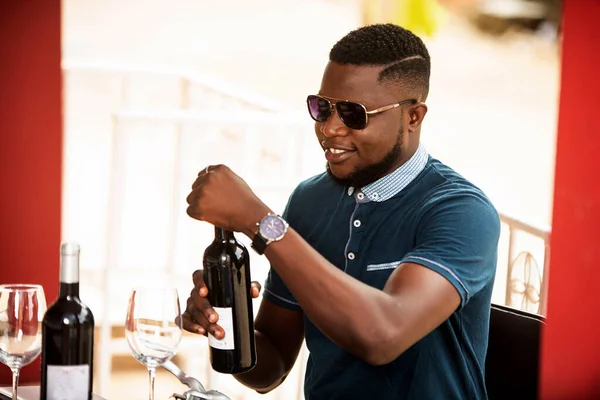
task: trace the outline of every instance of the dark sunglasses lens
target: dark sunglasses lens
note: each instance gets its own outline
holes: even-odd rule
[[[310,115],[314,120],[318,122],[322,122],[326,121],[329,117],[331,113],[331,106],[329,101],[325,99],[321,98],[317,96],[312,95],[307,97],[307,102],[308,108]]]
[[[336,108],[339,116],[341,120],[345,125],[351,129],[355,129],[360,130],[366,128],[367,117],[366,112],[363,106],[359,104],[351,102],[344,101],[336,102]]]

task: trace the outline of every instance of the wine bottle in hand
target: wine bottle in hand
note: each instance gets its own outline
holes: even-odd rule
[[[60,280],[60,289],[59,296],[55,303],[50,306],[44,316],[42,326],[41,385],[41,400],[83,400],[92,398],[93,363],[94,331],[94,320],[91,310],[79,299],[79,256],[80,250],[77,244],[66,243],[61,245]]]
[[[225,335],[222,339],[217,339],[209,333],[208,337],[209,341],[211,364],[214,370],[222,373],[235,374],[248,371],[256,365],[256,355],[254,333],[249,256],[247,249],[235,239],[233,232],[215,227],[215,238],[205,251],[203,260],[204,280],[208,290],[207,298],[219,316],[218,324],[223,328]]]

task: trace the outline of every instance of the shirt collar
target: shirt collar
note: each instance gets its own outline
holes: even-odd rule
[[[392,172],[385,176],[363,187],[356,195],[360,193],[370,201],[381,202],[388,200],[397,194],[401,191],[420,174],[425,167],[428,161],[429,155],[422,144],[419,145],[418,149],[408,161]],[[348,190],[349,195],[353,195],[354,189],[351,186]]]

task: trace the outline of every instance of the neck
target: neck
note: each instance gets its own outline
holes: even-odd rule
[[[60,286],[59,297],[63,298],[68,297],[79,297],[79,282],[71,283],[60,282]]]
[[[233,237],[233,233],[232,231],[221,228],[215,226],[215,240],[220,241],[228,241]]]

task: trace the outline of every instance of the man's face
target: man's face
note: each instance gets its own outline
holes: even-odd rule
[[[374,181],[391,172],[407,161],[408,133],[405,129],[409,117],[407,111],[409,105],[369,116],[366,128],[359,130],[350,129],[342,123],[336,111],[324,122],[315,122],[315,132],[327,158],[327,170],[331,177],[343,185],[361,187]],[[377,79],[382,67],[342,65],[330,62],[324,72],[319,95],[330,99],[334,104],[337,98],[363,104],[369,111],[390,104],[406,100],[398,86],[387,84],[380,84]]]

